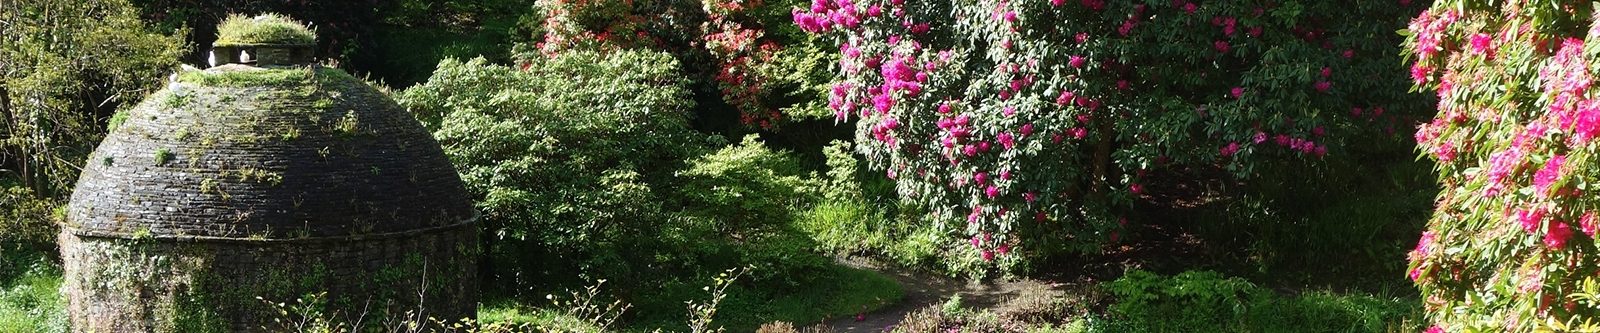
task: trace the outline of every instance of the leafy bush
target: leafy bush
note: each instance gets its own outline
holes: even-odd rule
[[[1433,216],[1411,254],[1409,276],[1421,290],[1431,320],[1446,331],[1495,331],[1594,330],[1600,308],[1578,296],[1600,266],[1595,260],[1596,212],[1600,202],[1587,194],[1596,175],[1594,141],[1600,129],[1600,107],[1593,90],[1598,31],[1594,2],[1562,1],[1539,3],[1469,1],[1440,1],[1411,21],[1405,46],[1415,62],[1410,71],[1417,88],[1438,93],[1437,116],[1414,133],[1420,153],[1435,162],[1441,188]]]
[[[1147,171],[1177,165],[1220,165],[1238,176],[1249,176],[1259,160],[1312,160],[1343,152],[1341,142],[1393,127],[1397,120],[1380,109],[1406,110],[1426,101],[1406,94],[1390,49],[1399,40],[1390,33],[1410,14],[1403,4],[1291,1],[1274,3],[1162,1],[1124,2],[1086,1],[959,2],[819,1],[792,13],[800,28],[827,36],[840,46],[842,78],[833,86],[829,105],[840,119],[859,116],[857,148],[877,170],[896,180],[901,197],[931,211],[930,220],[973,250],[962,252],[1009,268],[1025,262],[1007,253],[1041,256],[1072,250],[1085,251],[1117,235],[1127,203],[1142,192]]]
[[[38,248],[53,248],[55,238],[58,228],[56,224],[60,207],[50,200],[41,198],[35,193],[24,187],[7,185],[0,182],[0,208],[0,226],[0,245],[23,245]]]
[[[634,237],[664,233],[651,222],[667,220],[658,193],[669,188],[655,186],[671,178],[683,159],[696,155],[711,141],[687,128],[686,110],[691,107],[673,61],[662,53],[627,52],[608,56],[592,53],[573,53],[521,69],[488,64],[481,59],[465,62],[445,60],[429,81],[400,93],[398,101],[412,110],[434,133],[460,172],[483,214],[492,264],[509,266],[494,272],[497,280],[525,288],[563,279],[584,278],[570,274],[602,266],[627,266],[606,263],[607,258],[630,256],[607,244],[618,241],[654,242],[654,237]],[[617,281],[633,280],[632,274],[602,276]]]

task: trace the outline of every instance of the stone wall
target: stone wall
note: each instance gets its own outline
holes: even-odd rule
[[[476,225],[469,223],[400,234],[292,240],[243,240],[160,238],[125,239],[82,236],[63,231],[60,240],[67,278],[63,286],[73,327],[81,332],[284,332],[277,320],[298,320],[301,314],[280,315],[270,301],[292,307],[305,296],[326,291],[326,304],[315,306],[316,314],[339,323],[379,328],[420,312],[417,318],[451,320],[475,317],[477,304]]]

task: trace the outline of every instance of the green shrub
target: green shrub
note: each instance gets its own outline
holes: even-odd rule
[[[606,259],[630,254],[608,250],[615,244],[633,244],[635,240],[654,242],[657,237],[639,237],[671,232],[658,229],[654,222],[666,221],[667,213],[658,194],[685,158],[698,155],[711,140],[688,129],[687,110],[692,106],[673,60],[661,53],[626,52],[608,56],[592,53],[576,53],[531,65],[526,70],[489,64],[482,58],[465,62],[446,59],[428,82],[399,93],[398,101],[411,110],[433,131],[474,195],[487,229],[491,264],[505,269],[493,272],[495,280],[523,286],[574,279],[594,269],[611,270]],[[633,274],[603,276],[620,281],[632,280]]]
[[[0,246],[21,245],[36,248],[53,248],[55,238],[58,228],[55,222],[65,213],[55,202],[41,197],[25,187],[11,185],[0,179]],[[4,270],[6,263],[0,263],[0,271]]]

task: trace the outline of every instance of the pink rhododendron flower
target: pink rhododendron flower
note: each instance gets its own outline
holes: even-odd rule
[[[1591,237],[1595,237],[1598,229],[1600,231],[1600,226],[1596,226],[1596,213],[1592,211],[1588,211],[1583,214],[1579,222],[1583,232]]]
[[[1413,65],[1411,69],[1411,76],[1415,84],[1421,85],[1426,82],[1431,75],[1432,69],[1422,65],[1420,64]]]
[[[992,186],[987,186],[985,190],[985,194],[987,197],[992,199],[997,197],[999,195],[999,191],[996,186],[990,185]]]
[[[1548,195],[1551,187],[1562,175],[1562,168],[1566,158],[1564,155],[1554,155],[1535,175],[1533,181],[1536,190],[1536,194],[1540,197],[1544,197]]]
[[[1213,45],[1215,50],[1220,53],[1227,53],[1231,48],[1228,42],[1220,40],[1215,41]]]
[[[1183,7],[1183,9],[1186,13],[1191,14],[1192,14],[1197,10],[1197,6],[1193,3],[1185,3]]]
[[[1142,185],[1141,185],[1137,183],[1132,183],[1129,185],[1129,189],[1131,193],[1137,195],[1137,194],[1141,194],[1143,189]]]
[[[1237,87],[1230,88],[1230,94],[1233,98],[1238,99],[1236,98],[1241,98],[1244,93],[1244,88],[1235,86]]]
[[[1541,224],[1544,220],[1545,210],[1542,208],[1536,208],[1534,209],[1521,209],[1516,214],[1516,218],[1519,223],[1519,226],[1526,232],[1530,234],[1536,234]]]
[[[1266,133],[1258,131],[1253,137],[1251,141],[1255,144],[1260,144],[1266,141],[1268,137]]]
[[[1548,230],[1544,237],[1543,242],[1546,246],[1552,249],[1562,249],[1571,235],[1571,229],[1564,223],[1553,219],[1549,221]]]
[[[983,250],[985,251],[981,251],[981,258],[985,261],[992,261],[994,258],[994,254],[993,252],[988,250]]]
[[[1492,38],[1490,35],[1483,33],[1473,34],[1469,39],[1470,49],[1473,54],[1482,55],[1487,54]]]
[[[1230,142],[1229,144],[1221,148],[1219,152],[1224,157],[1230,157],[1237,153],[1240,149],[1239,143],[1235,142]]]
[[[1014,137],[1008,132],[1003,132],[998,134],[996,139],[1001,145],[1004,149],[1008,150],[1012,149],[1015,145]]]
[[[1325,81],[1319,81],[1314,84],[1314,88],[1319,92],[1327,92],[1331,87],[1331,82]]]

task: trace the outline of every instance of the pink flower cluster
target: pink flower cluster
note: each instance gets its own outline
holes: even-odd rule
[[[851,29],[857,28],[862,21],[860,10],[849,0],[813,0],[808,12],[797,8],[792,11],[792,18],[795,24],[803,30],[812,33],[824,32],[839,27]],[[868,16],[878,16],[881,12],[881,8],[874,6],[867,9]]]
[[[1410,22],[1409,29],[1415,33],[1416,42],[1415,47],[1415,54],[1421,59],[1429,59],[1440,50],[1443,34],[1460,16],[1460,12],[1449,10],[1437,16],[1433,11],[1426,11],[1420,14]]]

